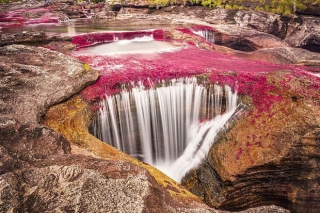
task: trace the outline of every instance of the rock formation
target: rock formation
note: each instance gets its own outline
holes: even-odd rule
[[[48,112],[47,117],[57,110],[53,115],[62,117],[56,126],[66,132],[72,127],[73,136],[65,138],[57,132],[39,123],[48,107],[64,100],[94,81],[97,77],[97,73],[86,65],[65,55],[42,48],[31,47],[19,45],[0,47],[1,57],[1,121],[0,132],[1,138],[0,151],[1,161],[0,172],[1,212],[51,212],[55,211],[64,212],[72,211],[79,212],[200,212],[219,212],[208,207],[182,187],[157,170],[122,153],[89,135],[86,128],[90,115],[90,106],[78,97],[71,99],[63,104],[53,108]],[[275,209],[279,212],[287,211],[278,207],[271,206],[251,209],[245,212],[271,212]],[[79,130],[84,129],[84,134],[78,134],[75,130]],[[68,115],[74,120],[69,120]]]
[[[251,92],[246,91],[257,95],[252,96],[254,104],[250,103],[251,109],[248,113],[233,124],[232,128],[218,139],[211,149],[206,161],[198,168],[188,174],[182,182],[190,191],[201,197],[211,206],[217,207],[228,210],[237,210],[268,203],[279,205],[289,209],[293,212],[318,212],[319,194],[315,189],[319,188],[319,162],[318,158],[319,152],[319,127],[320,122],[319,93],[319,79],[295,73],[285,72],[274,72],[266,75],[267,85],[260,87],[256,80]],[[267,93],[265,97],[259,92],[253,92],[256,85],[262,90],[269,90],[265,87],[274,88],[270,92],[280,98],[267,107],[259,108],[264,104],[268,105],[272,98]]]
[[[172,199],[170,194],[150,174],[146,169],[129,162],[124,159],[115,161],[110,159],[106,160],[80,155],[71,155],[70,143],[63,136],[51,129],[40,124],[40,120],[48,107],[66,99],[97,79],[97,72],[77,60],[62,54],[42,48],[29,47],[20,45],[13,45],[0,48],[1,56],[1,123],[0,127],[1,143],[1,182],[0,195],[1,203],[0,208],[1,212],[17,211],[22,212],[50,212],[54,211],[99,212],[113,211],[124,212],[174,212],[178,211],[187,212],[216,212],[209,208],[193,195],[189,193],[184,203],[176,199]],[[167,186],[170,190],[171,181],[168,177]],[[178,186],[182,192],[188,194],[182,187]],[[124,155],[117,151],[118,157]]]
[[[83,17],[93,11],[96,17],[113,26],[125,22],[129,24],[205,24],[215,28],[217,42],[225,47],[213,46],[183,30],[170,30],[165,33],[166,39],[183,40],[214,52],[198,52],[195,47],[185,50],[181,58],[174,58],[172,53],[164,54],[159,62],[141,61],[144,66],[157,72],[145,74],[151,78],[168,78],[201,74],[205,71],[211,82],[229,84],[238,80],[242,103],[247,105],[249,109],[243,117],[233,121],[227,132],[222,132],[203,163],[196,169],[189,172],[183,180],[183,185],[195,195],[154,168],[123,153],[98,140],[87,132],[92,110],[90,105],[82,99],[88,90],[78,96],[68,99],[98,79],[98,73],[85,64],[69,56],[43,48],[18,45],[4,46],[8,44],[59,41],[49,44],[48,48],[66,52],[74,47],[66,37],[61,44],[59,38],[48,38],[44,33],[1,34],[0,49],[0,159],[0,212],[218,212],[225,212],[210,207],[233,211],[256,207],[242,212],[289,212],[283,208],[264,205],[278,205],[296,212],[316,212],[319,208],[319,144],[320,136],[319,79],[309,74],[306,67],[283,66],[250,61],[245,59],[263,60],[280,64],[319,65],[319,28],[319,17],[284,16],[267,13],[217,9],[211,10],[198,7],[190,8],[174,6],[158,10],[142,8],[121,8],[123,4],[114,7],[102,4],[76,4],[72,1],[68,0],[30,6],[28,2],[12,4],[10,11],[5,5],[1,5],[0,26],[63,21],[68,18]],[[125,67],[134,80],[137,60],[133,56]],[[13,23],[8,18],[11,11],[20,15]],[[175,73],[160,73],[170,66],[174,68]],[[97,83],[108,83],[109,77],[102,76]],[[132,3],[126,2],[132,6],[145,6],[145,2]],[[222,56],[219,51],[241,57]],[[198,63],[189,62],[190,57],[202,61]],[[310,11],[318,5],[312,5],[304,11]],[[80,58],[90,63],[94,58]],[[181,67],[177,60],[181,60],[187,66]],[[127,76],[115,75],[118,80]],[[217,26],[223,22],[226,26]],[[28,13],[27,8],[33,8]]]

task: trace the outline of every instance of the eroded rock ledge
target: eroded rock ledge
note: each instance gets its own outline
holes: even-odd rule
[[[42,48],[13,45],[0,48],[0,111],[0,154],[1,158],[0,173],[0,211],[36,211],[40,212],[51,211],[101,212],[105,211],[142,212],[219,212],[207,206],[199,199],[157,170],[148,165],[138,161],[99,141],[87,132],[87,127],[90,116],[90,107],[78,96],[50,109],[46,117],[53,116],[51,121],[44,122],[56,131],[39,123],[41,119],[49,107],[70,97],[97,79],[98,74],[71,57]],[[208,158],[199,169],[190,172],[183,182],[185,186],[211,206],[228,210],[238,210],[260,205],[277,204],[290,209],[294,212],[316,212],[319,207],[318,179],[319,169],[319,94],[307,75],[298,76],[292,73],[278,72],[273,75],[266,76],[271,85],[276,87],[274,94],[283,94],[284,100],[272,107],[269,113],[261,113],[252,106],[252,110],[245,119],[240,120],[212,149]],[[238,24],[234,29],[239,30],[236,37],[248,45],[253,52],[246,53],[225,49],[225,51],[245,58],[256,59],[263,57],[269,62],[306,64],[319,61],[319,55],[287,46],[310,48],[319,46],[319,31],[315,19],[305,18],[300,23],[285,21],[278,16],[264,29],[261,19],[256,21],[253,14],[238,13],[232,21]],[[220,12],[218,20],[214,10],[203,15],[199,9],[187,18],[196,17],[214,24],[230,21]],[[147,20],[139,12],[133,16],[123,13],[111,23],[118,23],[135,18],[143,24]],[[151,23],[185,23],[179,20],[185,15],[175,15],[157,20],[152,18]],[[287,212],[284,209],[272,206],[247,210],[244,212]],[[47,41],[46,35],[40,34],[29,38],[19,35],[20,41]],[[227,43],[233,34],[224,29],[216,27]],[[265,33],[260,33],[247,29],[242,32],[243,27],[258,29]],[[276,35],[267,37],[264,44],[258,40],[268,34]],[[273,28],[275,23],[280,23],[282,28]],[[181,37],[176,32],[172,37]],[[311,31],[308,26],[315,26]],[[265,128],[268,121],[270,128]],[[304,32],[302,37],[300,31]]]
[[[319,208],[319,183],[320,121],[319,93],[318,89],[311,89],[313,85],[319,88],[319,79],[309,77],[293,72],[274,72],[266,75],[268,87],[274,87],[271,93],[283,97],[272,104],[268,110],[260,110],[253,107],[247,115],[237,121],[230,131],[220,137],[213,146],[207,158],[200,167],[188,173],[182,182],[189,190],[199,196],[211,206],[229,210],[238,210],[270,203],[287,208],[294,212],[317,212]],[[262,98],[260,103],[267,104],[270,100]]]
[[[61,134],[39,123],[48,107],[64,100],[75,94],[87,85],[92,83],[98,78],[98,73],[77,60],[60,53],[54,52],[44,48],[29,47],[20,45],[13,45],[0,48],[1,56],[1,123],[0,127],[1,143],[1,177],[1,203],[0,208],[1,212],[16,211],[24,212],[37,211],[35,212],[56,211],[99,212],[109,211],[132,212],[171,212],[180,209],[185,212],[216,212],[209,208],[196,197],[188,192],[180,186],[182,192],[190,195],[185,198],[184,203],[171,198],[169,193],[153,178],[147,170],[132,163],[125,159],[119,159],[123,154],[117,151],[111,152],[117,160],[95,158],[82,155],[72,155],[70,144]]]
[[[65,138],[59,133],[41,124],[40,121],[45,112],[50,106],[65,100],[96,80],[98,76],[97,72],[77,60],[62,54],[41,48],[18,45],[13,45],[0,48],[0,67],[1,77],[0,84],[1,88],[0,149],[1,162],[0,169],[0,212],[51,212],[55,211],[64,212],[159,212],[219,212],[208,207],[195,196],[157,170],[122,153],[90,136],[89,134],[76,132]],[[77,123],[82,130],[91,115],[87,104],[77,96],[51,110],[57,109],[61,120],[57,120],[60,127],[66,131],[77,129]],[[245,212],[263,212],[276,210],[280,213],[287,210],[272,206],[252,209]],[[76,122],[70,121],[67,114],[61,114],[65,109]],[[86,140],[87,144],[81,142]]]

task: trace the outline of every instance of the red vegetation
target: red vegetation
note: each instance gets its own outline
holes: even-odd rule
[[[210,82],[214,84],[229,85],[241,95],[249,95],[252,99],[255,106],[259,112],[268,111],[273,104],[283,100],[282,95],[275,92],[275,84],[269,84],[266,73],[282,70],[290,71],[291,75],[299,77],[305,77],[311,80],[308,90],[302,91],[298,88],[291,88],[289,84],[290,80],[289,78],[283,80],[281,84],[289,90],[296,90],[292,92],[298,92],[319,99],[320,81],[317,77],[309,75],[306,67],[300,66],[296,66],[280,65],[257,61],[253,61],[223,54],[200,49],[194,46],[190,46],[179,51],[157,54],[141,55],[137,54],[133,55],[124,55],[116,57],[106,56],[79,56],[78,58],[88,63],[94,68],[100,70],[101,76],[95,84],[82,91],[82,95],[88,100],[94,100],[102,98],[105,95],[112,95],[119,92],[124,86],[133,83],[141,82],[147,87],[156,84],[162,80],[185,77],[189,77],[201,74],[205,74],[209,76]],[[136,33],[137,32],[123,34],[122,38],[133,38],[133,35],[143,36],[153,32]],[[163,31],[153,31],[154,37],[163,38]],[[189,29],[178,29],[182,32],[187,33],[192,33]],[[252,120],[253,125],[256,122]],[[272,118],[272,111],[270,115]]]
[[[199,25],[193,25],[189,27],[191,29],[195,31],[214,31],[214,28],[210,27],[211,26]]]
[[[56,6],[52,6],[48,7],[31,9],[21,9],[0,13],[0,27],[18,27],[22,25],[38,24],[43,23],[58,23],[59,21],[59,17],[53,13],[51,12]],[[35,18],[31,15],[33,15],[36,14]]]
[[[239,160],[241,155],[242,155],[243,151],[244,150],[240,147],[239,147],[236,155],[236,159]]]
[[[72,44],[78,45],[78,47],[83,47],[99,43],[109,42],[114,41],[114,35],[111,33],[88,33],[90,34],[78,35],[73,37]]]
[[[91,33],[80,35],[74,36],[72,42],[73,44],[78,45],[79,48],[89,46],[95,44],[101,43],[110,42],[117,40],[133,40],[131,39],[147,36],[152,36],[156,40],[163,40],[164,36],[163,30],[156,30],[154,31],[141,31],[121,32],[109,32],[95,33]]]

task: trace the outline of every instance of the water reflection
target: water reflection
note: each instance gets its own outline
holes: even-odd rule
[[[69,37],[70,36],[76,35],[76,29],[74,23],[75,22],[68,22],[67,29]]]
[[[82,48],[74,52],[74,55],[106,55],[113,56],[111,55],[130,54],[146,54],[150,53],[169,52],[179,50],[184,46],[180,44],[174,44],[169,42],[157,41],[143,37],[142,38],[138,38],[131,40],[123,40],[117,41],[110,43],[102,44],[85,48]]]
[[[55,34],[75,35],[77,34],[106,31],[126,31],[147,30],[161,28],[166,28],[166,26],[160,25],[133,26],[108,26],[104,20],[92,19],[83,18],[81,19],[75,19],[69,20],[65,22],[40,24],[26,25],[21,26],[12,28],[13,27],[7,28],[3,27],[1,30],[2,33],[20,33],[24,31],[28,31],[43,32]]]

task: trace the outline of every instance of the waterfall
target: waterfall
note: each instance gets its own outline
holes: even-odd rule
[[[211,30],[193,30],[192,32],[202,37],[208,42],[212,44],[216,43],[215,42],[214,37],[214,32]]]
[[[142,35],[129,39],[127,39],[119,38],[119,35],[118,34],[114,34],[113,37],[114,39],[113,40],[118,42],[124,45],[128,44],[126,43],[135,42],[146,42],[153,41],[154,39],[152,34],[148,35]]]
[[[120,94],[112,96],[107,96],[99,103],[100,107],[98,115],[93,122],[91,128],[94,135],[100,139],[125,152],[158,168],[179,182],[184,173],[197,166],[206,155],[214,140],[215,136],[231,116],[235,110],[237,105],[237,94],[232,92],[229,86],[222,87],[218,85],[214,85],[206,86],[197,84],[197,78],[185,78],[183,79],[175,79],[168,82],[163,82],[161,87],[147,89],[141,84],[130,91],[123,90]],[[226,108],[222,109],[223,103],[225,103]]]
[[[81,7],[82,9],[83,14],[87,17],[85,18],[91,18],[94,14],[94,10],[92,9],[87,9],[83,6]]]

